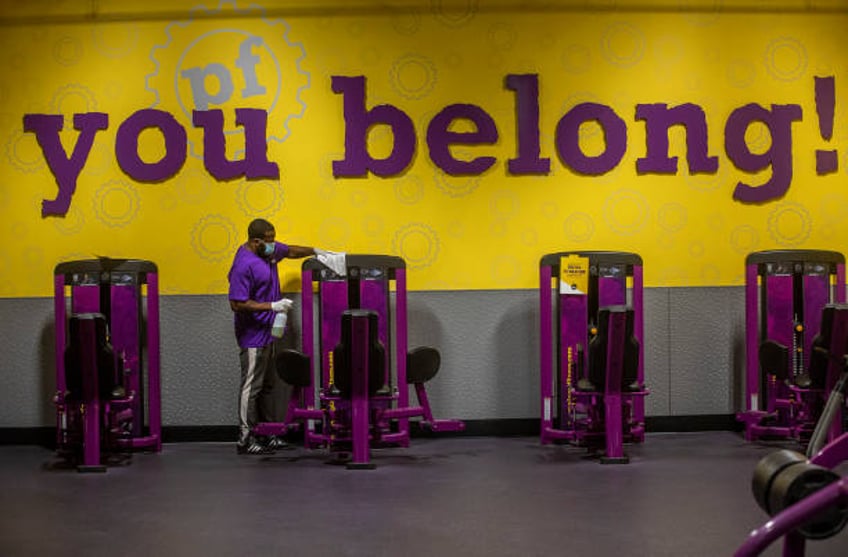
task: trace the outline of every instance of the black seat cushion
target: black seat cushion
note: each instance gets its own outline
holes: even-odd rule
[[[435,348],[424,346],[413,349],[407,354],[407,383],[412,384],[419,384],[424,383],[432,379],[438,372],[440,368],[440,353]]]
[[[291,386],[305,388],[311,384],[311,378],[310,359],[305,354],[293,349],[283,349],[277,352],[275,364],[278,377]]]

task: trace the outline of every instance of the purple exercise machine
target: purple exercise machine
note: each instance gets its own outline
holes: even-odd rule
[[[644,388],[642,258],[634,253],[596,251],[555,252],[543,256],[540,263],[541,421],[541,443],[546,444],[561,440],[592,449],[605,447],[601,463],[627,463],[630,459],[624,454],[623,442],[644,442],[644,398],[649,392]],[[571,257],[581,258],[586,264],[587,290],[579,293],[562,292],[562,266]]]
[[[809,250],[777,250],[751,253],[746,259],[746,408],[736,416],[744,424],[746,440],[753,441],[763,437],[790,439],[805,443],[816,423],[828,392],[836,378],[828,378],[822,373],[811,373],[811,359],[816,358],[815,345],[821,337],[820,322],[823,309],[827,303],[841,303],[845,301],[845,260],[842,254],[831,251]]]
[[[828,305],[822,316],[822,344],[814,349],[823,354],[823,358],[813,365],[825,367],[829,375],[841,374],[835,382],[825,406],[813,432],[805,455],[789,450],[776,451],[761,459],[755,468],[752,480],[752,492],[759,506],[771,516],[768,522],[752,532],[747,540],[735,553],[735,557],[751,557],[759,555],[778,539],[783,537],[783,557],[803,557],[807,539],[826,539],[839,533],[848,522],[848,477],[841,477],[834,470],[848,459],[848,433],[844,432],[842,413],[848,388],[848,305]]]
[[[421,417],[421,425],[435,432],[464,430],[464,422],[457,420],[436,420],[432,415],[424,383],[436,375],[441,364],[437,349],[423,346],[407,351],[406,265],[403,259],[395,256],[347,254],[346,273],[342,277],[313,257],[302,264],[302,352],[290,349],[282,350],[277,357],[277,369],[281,378],[293,387],[285,423],[259,423],[253,432],[259,435],[279,434],[303,427],[305,448],[327,447],[350,468],[371,468],[370,447],[391,445],[408,446],[410,437],[410,418]],[[418,400],[418,405],[410,405],[409,386],[413,387]]]
[[[60,263],[54,269],[54,292],[56,372],[57,448],[59,453],[78,463],[78,471],[105,471],[103,456],[108,453],[140,448],[161,451],[160,378],[158,284],[157,266],[151,261],[101,258]]]

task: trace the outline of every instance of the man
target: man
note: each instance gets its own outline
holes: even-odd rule
[[[284,258],[296,259],[326,253],[322,250],[309,247],[283,244],[275,241],[275,229],[271,223],[263,219],[255,219],[248,225],[248,241],[238,248],[228,274],[230,306],[234,313],[235,335],[240,348],[241,380],[238,405],[239,413],[239,433],[237,445],[237,454],[269,454],[285,446],[285,441],[275,438],[263,446],[252,434],[252,429],[257,424],[259,416],[260,393],[268,375],[274,372],[274,339],[272,329],[276,314],[282,314],[283,320],[293,301],[281,297],[277,262]]]

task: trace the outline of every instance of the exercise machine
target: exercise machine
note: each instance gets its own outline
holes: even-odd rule
[[[279,435],[294,430],[302,429],[305,448],[328,447],[336,461],[353,468],[373,468],[369,449],[380,446],[408,446],[410,441],[410,418],[420,418],[420,426],[435,432],[464,430],[462,420],[434,419],[424,384],[436,375],[440,367],[440,353],[433,347],[423,347],[407,350],[406,264],[402,258],[384,255],[346,254],[343,273],[338,273],[312,257],[302,264],[302,350],[285,349],[278,352],[277,367],[280,378],[294,387],[284,423],[259,423],[253,431],[258,435]],[[410,402],[410,388],[416,394],[417,405]]]
[[[101,258],[65,262],[56,265],[54,272],[54,298],[56,370],[56,393],[54,400],[57,410],[56,441],[58,453],[76,464],[80,472],[104,472],[110,455],[137,449],[161,451],[158,277],[156,265],[150,261]]]
[[[845,302],[845,260],[842,254],[830,251],[810,250],[778,250],[750,253],[746,259],[746,409],[736,415],[744,426],[746,440],[753,441],[762,438],[796,440],[802,444],[806,443],[818,419],[830,387],[823,372],[811,373],[811,360],[817,357],[814,348],[820,337],[821,314],[826,304]]]
[[[735,557],[751,557],[759,555],[778,539],[783,538],[783,557],[804,557],[807,539],[822,540],[838,534],[848,522],[848,477],[841,476],[834,470],[848,459],[848,435],[845,431],[843,416],[848,384],[848,306],[841,304],[828,307],[822,318],[823,342],[816,350],[822,357],[812,364],[814,368],[823,367],[826,374],[831,376],[838,375],[819,419],[813,431],[805,454],[784,449],[772,453],[760,460],[755,469],[752,480],[752,490],[757,503],[770,517],[766,524],[753,531],[736,553]]]
[[[541,444],[565,441],[594,450],[603,449],[602,463],[627,463],[630,459],[624,454],[623,443],[644,441],[644,398],[649,392],[644,386],[642,260],[637,254],[623,252],[579,251],[546,254],[540,260],[541,428]]]

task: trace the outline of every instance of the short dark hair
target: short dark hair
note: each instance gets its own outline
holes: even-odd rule
[[[256,218],[248,225],[248,238],[249,240],[254,238],[263,239],[268,231],[274,231],[274,226],[267,220],[260,218]]]

